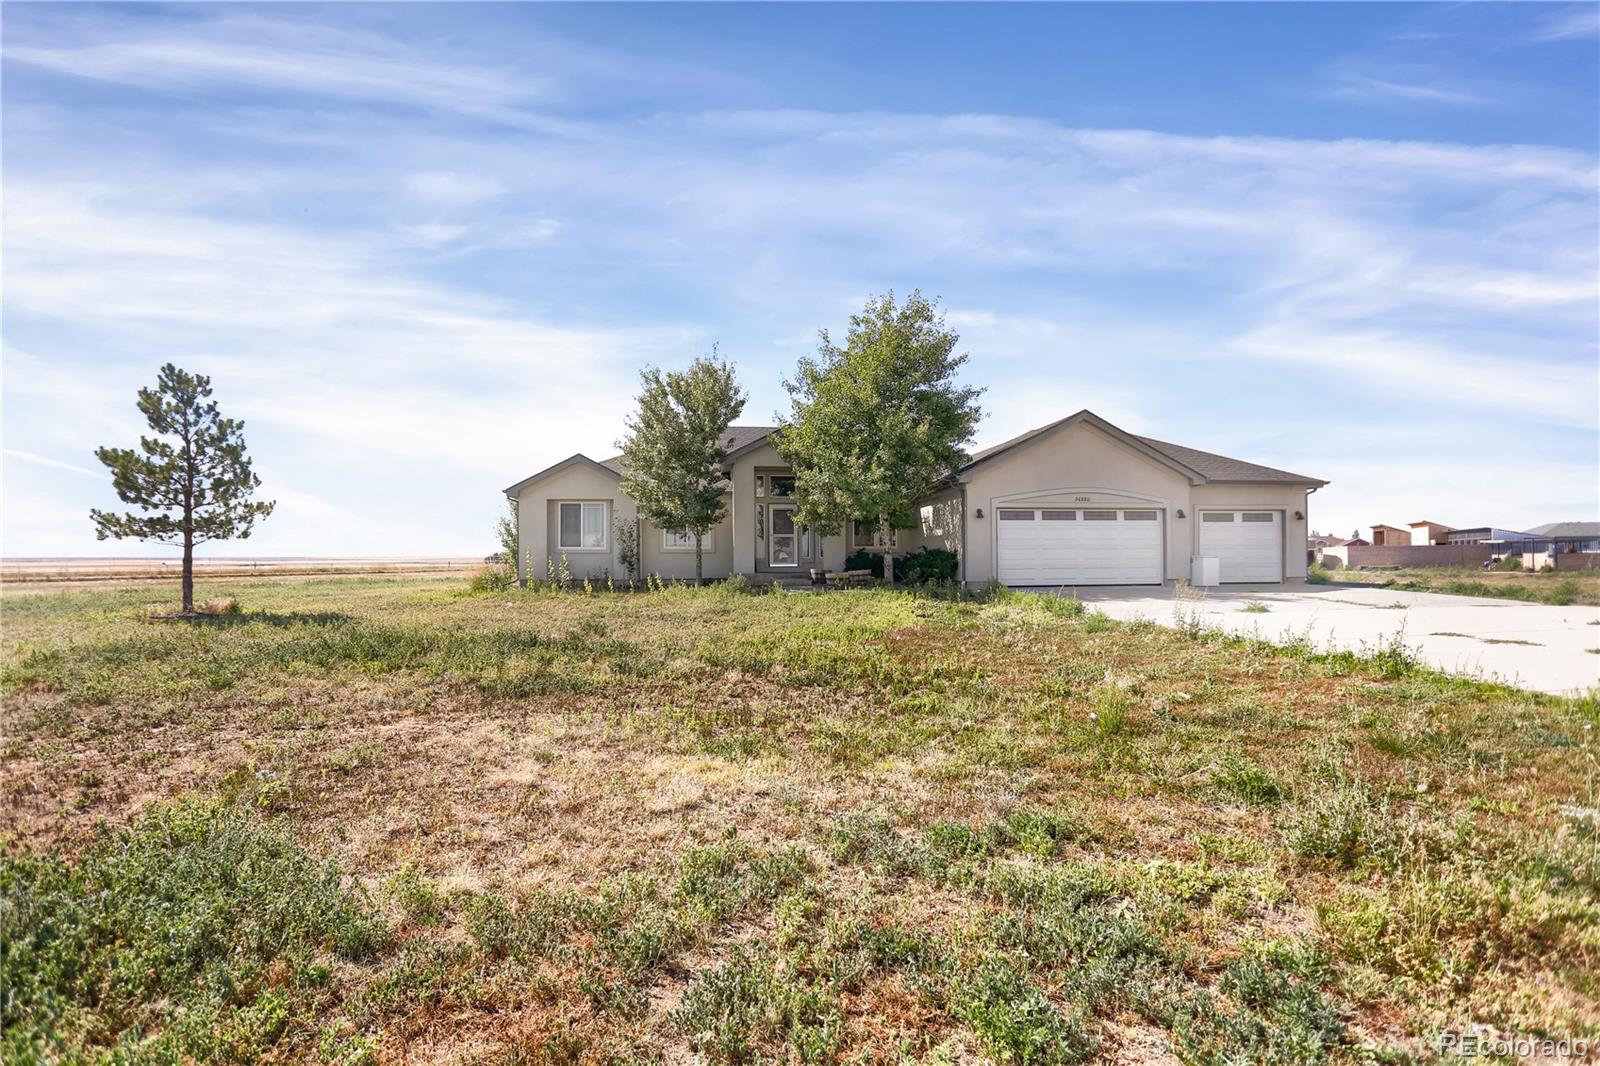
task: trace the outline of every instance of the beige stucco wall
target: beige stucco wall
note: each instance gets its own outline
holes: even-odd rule
[[[758,545],[756,535],[756,511],[771,500],[757,498],[755,494],[756,470],[775,468],[788,469],[788,465],[771,444],[764,444],[736,458],[729,475],[732,488],[732,505],[730,517],[733,543],[732,573],[750,575],[757,571],[757,557]],[[822,537],[814,535],[815,556],[810,565],[837,570],[842,565],[845,555],[843,534]],[[807,572],[808,566],[795,567],[796,572]]]
[[[519,578],[539,580],[546,576],[548,563],[564,554],[573,577],[577,579],[610,575],[620,580],[626,579],[626,569],[615,559],[616,540],[612,525],[616,517],[637,518],[637,511],[634,503],[619,491],[618,478],[581,462],[526,487],[518,496],[519,537],[520,541]],[[557,503],[565,501],[597,501],[608,502],[608,548],[601,550],[559,549]]]
[[[997,574],[995,513],[1000,506],[1153,507],[1162,511],[1166,581],[1187,580],[1198,536],[1195,512],[1199,508],[1277,510],[1283,513],[1284,578],[1303,581],[1306,571],[1304,546],[1308,520],[1294,518],[1295,513],[1307,514],[1307,492],[1303,486],[1211,483],[1195,486],[1184,474],[1128,446],[1094,426],[1080,421],[1057,430],[977,467],[966,478],[967,541],[963,561],[963,580],[980,586]]]
[[[602,500],[610,505],[609,515],[638,520],[636,505],[620,491],[618,479],[586,463],[577,463],[525,488],[518,496],[520,550],[519,578],[542,580],[552,560],[558,563],[563,553],[574,579],[610,575],[620,580],[626,577],[626,570],[617,559],[614,529],[610,532],[608,548],[599,552],[558,548],[559,502]],[[764,445],[737,459],[730,473],[729,513],[714,532],[714,546],[704,554],[704,575],[709,579],[757,572],[756,560],[754,479],[756,469],[786,466],[771,445]],[[655,574],[671,580],[694,577],[694,551],[664,551],[660,529],[645,521],[641,525],[641,576]],[[820,560],[812,565],[839,567],[844,559],[844,537],[815,537]]]
[[[1283,570],[1286,580],[1303,580],[1307,571],[1304,546],[1309,520],[1308,494],[1305,486],[1215,483],[1192,486],[1187,476],[1088,423],[1078,421],[973,469],[965,479],[965,523],[963,529],[961,489],[946,489],[918,503],[916,528],[899,533],[900,552],[927,546],[957,550],[962,556],[962,580],[979,586],[996,575],[995,511],[1003,506],[1122,507],[1156,508],[1162,512],[1167,581],[1187,580],[1198,537],[1198,509],[1273,509],[1283,513]],[[558,559],[558,502],[600,500],[609,503],[609,517],[638,518],[634,503],[621,493],[617,478],[591,465],[579,462],[528,487],[519,496],[520,576],[535,579],[544,578],[548,559]],[[767,501],[755,497],[756,469],[787,466],[769,444],[738,457],[730,471],[729,514],[715,532],[715,546],[704,554],[706,578],[757,573],[756,513]],[[694,572],[694,553],[663,551],[660,530],[645,522],[641,531],[641,572],[671,578],[691,578]],[[573,577],[627,576],[616,556],[614,530],[607,550],[565,550]],[[845,534],[815,538],[818,558],[811,564],[837,570],[848,556]]]
[[[967,477],[967,537],[964,581],[980,585],[997,575],[996,509],[1001,506],[1021,505],[1077,507],[1153,507],[1163,511],[1167,579],[1188,575],[1190,550],[1189,519],[1175,519],[1176,509],[1189,510],[1189,480],[1171,468],[1128,447],[1091,424],[1077,422],[1047,434],[973,469]]]
[[[667,579],[692,579],[695,574],[695,554],[693,550],[664,550],[662,529],[645,520],[641,530],[641,568],[644,575],[654,574]],[[703,576],[707,579],[725,578],[733,574],[733,527],[731,511],[712,532],[712,546],[703,552]]]
[[[951,487],[921,500],[915,508],[916,528],[899,531],[897,541],[901,552],[912,552],[924,547],[940,549],[962,553],[962,518],[960,489]]]

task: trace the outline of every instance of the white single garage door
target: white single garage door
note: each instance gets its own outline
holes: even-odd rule
[[[1043,586],[1162,584],[1164,577],[1162,523],[1158,509],[1075,509],[998,508],[998,578],[1004,585]]]
[[[1282,513],[1274,511],[1200,511],[1199,556],[1219,558],[1219,580],[1224,583],[1282,582],[1283,539]]]

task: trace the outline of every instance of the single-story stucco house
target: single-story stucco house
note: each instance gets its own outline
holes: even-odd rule
[[[958,553],[960,580],[976,587],[994,579],[1010,586],[1155,585],[1189,578],[1193,556],[1216,557],[1222,583],[1303,581],[1306,571],[1307,500],[1325,481],[1128,433],[1086,410],[977,453],[916,506],[917,528],[896,531],[890,547],[898,555],[929,545]],[[694,576],[694,540],[640,521],[635,504],[621,491],[618,458],[599,461],[577,453],[505,489],[519,507],[519,577],[538,580],[564,557],[572,577],[627,577],[617,557],[616,523],[640,522],[640,573],[678,579]],[[871,522],[832,536],[815,535],[794,521],[794,477],[773,444],[774,426],[732,426],[727,437],[728,514],[703,545],[706,577],[807,575],[812,568],[841,569],[847,555],[860,548],[882,548]]]

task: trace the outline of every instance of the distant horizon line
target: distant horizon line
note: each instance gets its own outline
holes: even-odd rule
[[[194,557],[194,562],[211,561],[246,562],[378,560],[393,561],[419,561],[482,560],[483,554],[461,554],[427,555],[418,554],[380,555],[362,553],[345,555],[324,554],[320,555],[287,555],[277,556],[261,555],[227,556],[215,555]],[[181,556],[149,555],[106,556],[90,555],[48,555],[20,556],[0,555],[0,563],[93,561],[104,562],[135,561],[169,561],[181,563]]]

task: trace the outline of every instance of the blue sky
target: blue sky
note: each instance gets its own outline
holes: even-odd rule
[[[94,542],[86,511],[115,502],[92,449],[139,435],[133,395],[167,359],[211,375],[224,409],[239,416],[277,512],[252,539],[215,554],[433,554],[489,551],[502,487],[570,453],[611,454],[643,364],[680,365],[720,343],[752,395],[743,422],[770,421],[794,362],[872,293],[920,288],[941,298],[986,398],[979,446],[1086,407],[1133,431],[1328,478],[1310,516],[1320,530],[1420,519],[1517,527],[1600,515],[1600,357],[1597,353],[1597,8],[1593,5],[419,5],[43,5],[4,5],[4,553],[143,554],[151,548]]]

